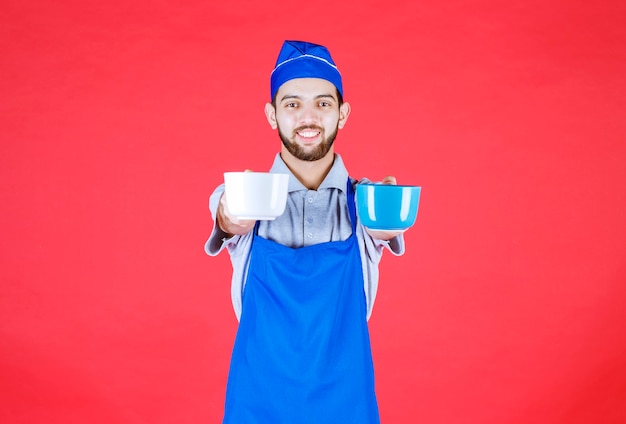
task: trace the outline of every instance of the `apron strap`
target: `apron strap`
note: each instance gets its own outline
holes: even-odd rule
[[[347,196],[347,201],[350,217],[353,235],[356,235],[356,224],[357,220],[356,216],[355,195],[355,191],[352,183],[350,177],[348,177],[346,192]]]

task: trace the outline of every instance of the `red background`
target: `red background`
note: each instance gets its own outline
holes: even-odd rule
[[[328,45],[343,74],[346,96],[353,112],[336,145],[353,176],[377,179],[393,173],[400,183],[423,185],[419,218],[407,235],[407,254],[383,257],[379,297],[370,323],[383,423],[626,423],[626,118],[626,8],[623,1],[399,1],[335,2],[175,1],[49,1],[3,2],[0,18],[0,231],[0,423],[219,423],[229,360],[236,324],[229,297],[230,265],[226,253],[211,259],[202,250],[211,227],[207,198],[226,170],[268,169],[280,143],[262,115],[269,90],[269,74],[283,39],[303,39]]]

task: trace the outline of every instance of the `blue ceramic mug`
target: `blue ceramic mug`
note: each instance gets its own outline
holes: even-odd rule
[[[391,185],[383,184],[365,183],[356,185],[357,205],[357,212],[362,223],[365,227],[376,230],[403,230],[412,226],[416,219],[421,191],[421,187],[417,186],[403,185]]]

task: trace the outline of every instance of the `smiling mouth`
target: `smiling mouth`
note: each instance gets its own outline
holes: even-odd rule
[[[311,140],[316,138],[321,134],[321,130],[316,128],[312,128],[308,127],[310,128],[304,128],[298,129],[295,131],[297,135],[303,139],[307,140]]]
[[[297,133],[300,137],[307,138],[312,138],[316,137],[321,133],[318,131],[299,131],[301,132],[297,132]]]

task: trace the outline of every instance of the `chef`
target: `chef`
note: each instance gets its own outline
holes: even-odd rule
[[[362,226],[355,211],[355,186],[359,181],[350,177],[341,156],[335,152],[334,142],[338,132],[347,122],[351,109],[344,97],[341,74],[326,47],[309,42],[285,41],[270,77],[270,101],[265,106],[265,114],[270,127],[277,131],[282,143],[269,172],[290,174],[286,211],[273,221],[240,220],[229,213],[222,183],[210,197],[210,211],[215,224],[204,249],[211,256],[228,249],[233,267],[232,301],[239,324],[232,355],[228,379],[223,424],[349,424],[379,423],[368,325],[378,286],[378,264],[385,249],[396,255],[404,254],[403,231],[373,231]],[[395,184],[395,178],[389,175],[382,183]]]

